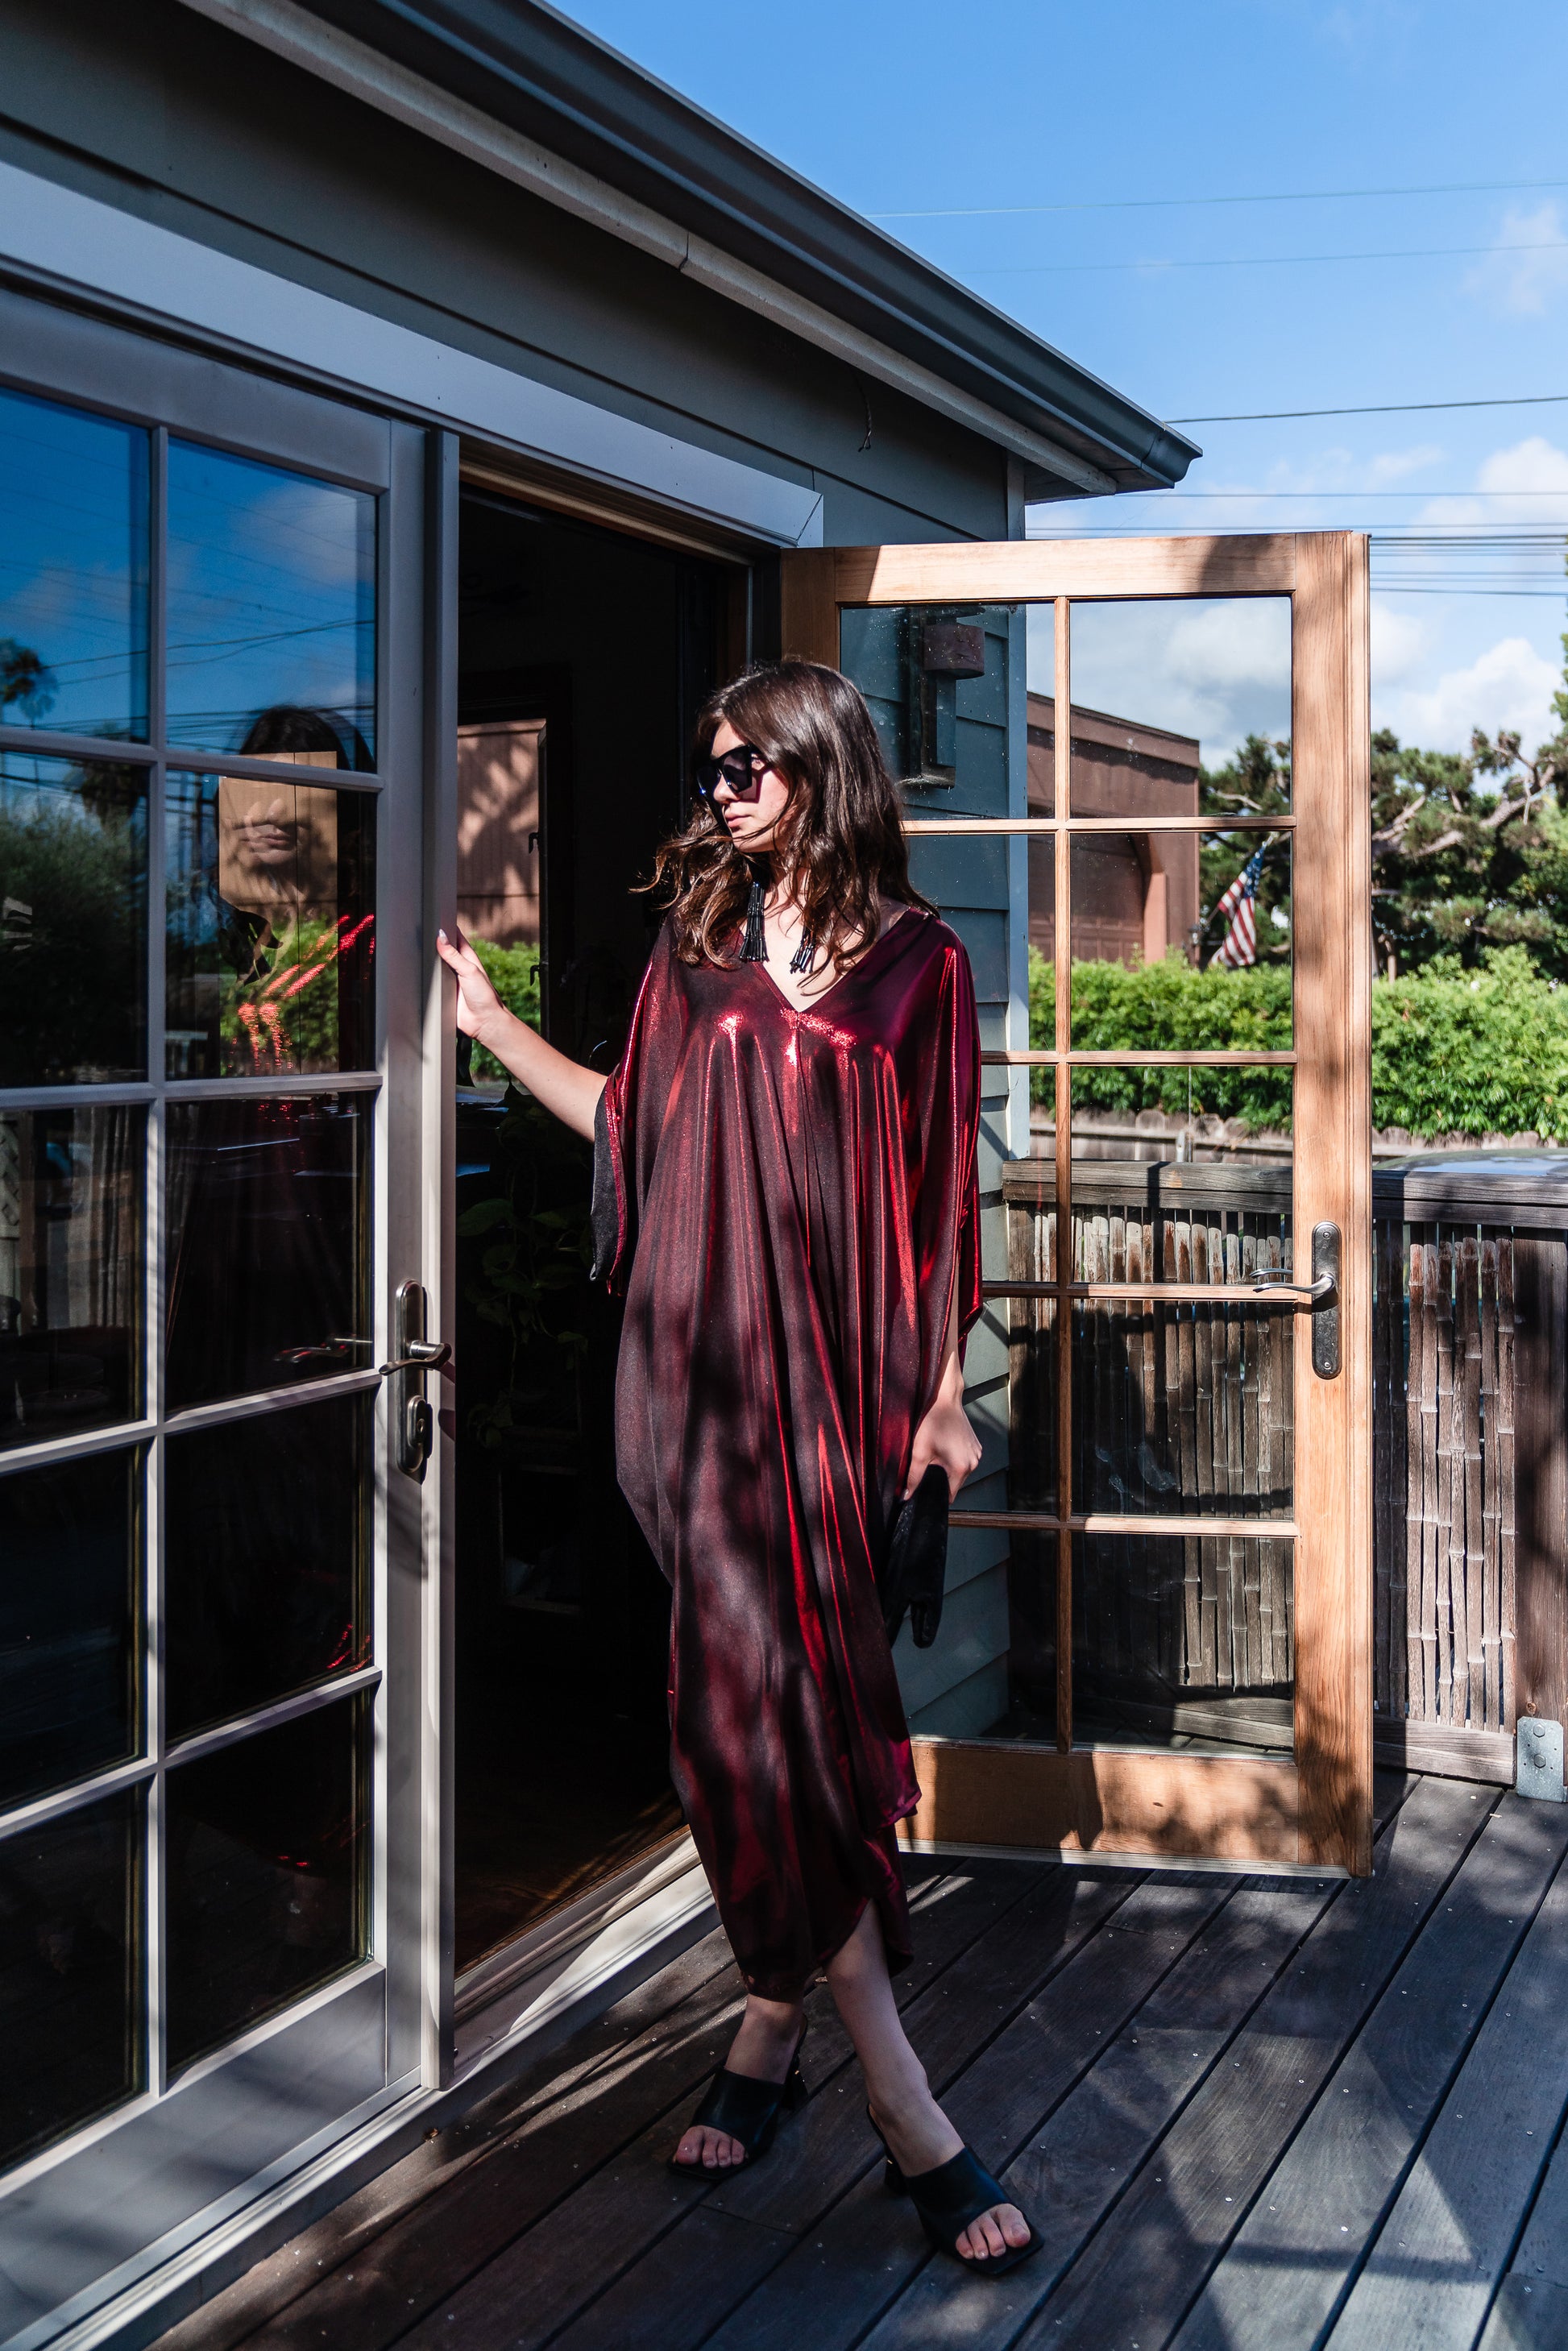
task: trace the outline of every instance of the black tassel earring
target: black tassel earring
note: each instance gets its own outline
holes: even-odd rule
[[[750,962],[767,962],[767,950],[764,926],[765,883],[756,863],[749,868],[752,876],[744,935],[739,960]]]
[[[792,973],[805,975],[811,971],[815,957],[815,943],[810,933],[803,928],[799,944],[789,967]]]

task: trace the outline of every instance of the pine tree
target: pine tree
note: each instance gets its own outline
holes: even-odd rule
[[[1522,947],[1542,977],[1568,980],[1568,635],[1563,633],[1563,684],[1552,699],[1558,731],[1527,759],[1518,731],[1474,732],[1466,755],[1407,747],[1387,728],[1372,737],[1373,928],[1379,968],[1390,977],[1450,958],[1454,968],[1478,969],[1500,948]],[[1290,807],[1291,754],[1286,741],[1250,736],[1222,768],[1200,770],[1200,809],[1213,816],[1283,814]],[[1200,855],[1201,937],[1197,959],[1206,963],[1220,942],[1214,909],[1260,842],[1258,832],[1206,835]],[[1259,960],[1281,963],[1289,957],[1290,836],[1269,836],[1258,897]]]

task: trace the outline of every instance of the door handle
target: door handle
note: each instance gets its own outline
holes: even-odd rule
[[[403,1343],[407,1351],[402,1357],[377,1366],[378,1376],[386,1376],[408,1371],[424,1372],[443,1365],[451,1358],[452,1349],[448,1343],[409,1340]]]
[[[397,1382],[391,1404],[398,1468],[416,1481],[423,1480],[434,1442],[434,1411],[424,1393],[424,1375],[451,1361],[452,1349],[449,1343],[430,1341],[424,1335],[428,1302],[423,1286],[411,1280],[399,1285],[394,1310],[392,1358],[375,1367],[376,1375]],[[319,1358],[340,1360],[350,1349],[372,1346],[371,1339],[360,1335],[333,1335],[320,1342],[280,1352],[277,1361],[298,1364]]]
[[[382,1377],[405,1371],[435,1369],[449,1360],[453,1352],[449,1343],[415,1340],[403,1341],[406,1351],[402,1356],[375,1367],[376,1375]],[[372,1347],[373,1341],[366,1335],[332,1336],[319,1343],[279,1352],[275,1360],[297,1364],[319,1358],[340,1358],[353,1347]]]
[[[1253,1296],[1262,1302],[1277,1302],[1312,1315],[1312,1358],[1313,1371],[1321,1378],[1336,1377],[1341,1368],[1340,1302],[1339,1289],[1342,1238],[1338,1225],[1326,1219],[1313,1226],[1312,1237],[1312,1282],[1308,1285],[1276,1281],[1265,1272],[1253,1282]]]
[[[406,1280],[397,1290],[394,1311],[392,1356],[378,1369],[393,1382],[391,1408],[397,1468],[416,1482],[423,1481],[434,1443],[434,1415],[424,1393],[425,1374],[450,1360],[450,1345],[426,1339],[427,1297],[421,1284]]]
[[[1254,1297],[1264,1302],[1287,1304],[1299,1311],[1316,1312],[1334,1301],[1337,1287],[1331,1274],[1321,1276],[1309,1286],[1277,1281],[1268,1275],[1256,1277],[1252,1286]]]

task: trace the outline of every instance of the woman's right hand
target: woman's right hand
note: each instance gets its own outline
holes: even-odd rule
[[[459,933],[455,946],[442,929],[436,935],[437,952],[455,975],[458,984],[456,1016],[458,1029],[470,1038],[478,1037],[486,1027],[493,1027],[505,1009],[473,946]]]
[[[436,941],[439,955],[457,980],[456,1020],[460,1031],[478,1040],[536,1100],[584,1139],[594,1139],[597,1106],[606,1081],[602,1075],[574,1062],[551,1046],[538,1029],[511,1013],[501,1002],[473,946],[459,934],[455,945],[440,930]]]

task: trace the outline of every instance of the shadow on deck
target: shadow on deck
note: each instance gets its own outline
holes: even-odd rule
[[[722,1936],[710,1936],[567,2045],[549,2082],[502,2095],[397,2167],[162,2338],[158,2351],[932,2351],[932,2346],[1046,2346],[1061,2351],[1265,2351],[1329,2343],[1334,2351],[1516,2351],[1568,2344],[1568,1810],[1449,1779],[1383,1780],[1375,1876],[1364,1883],[965,1862],[913,1866],[917,1960],[899,1986],[912,2036],[956,2125],[1033,2212],[1046,2249],[1019,2273],[990,2285],[929,2254],[908,2207],[883,2195],[856,2068],[821,1989],[804,2060],[812,2096],[756,2172],[706,2189],[664,2168],[695,2093],[732,2033],[739,1991]]]

